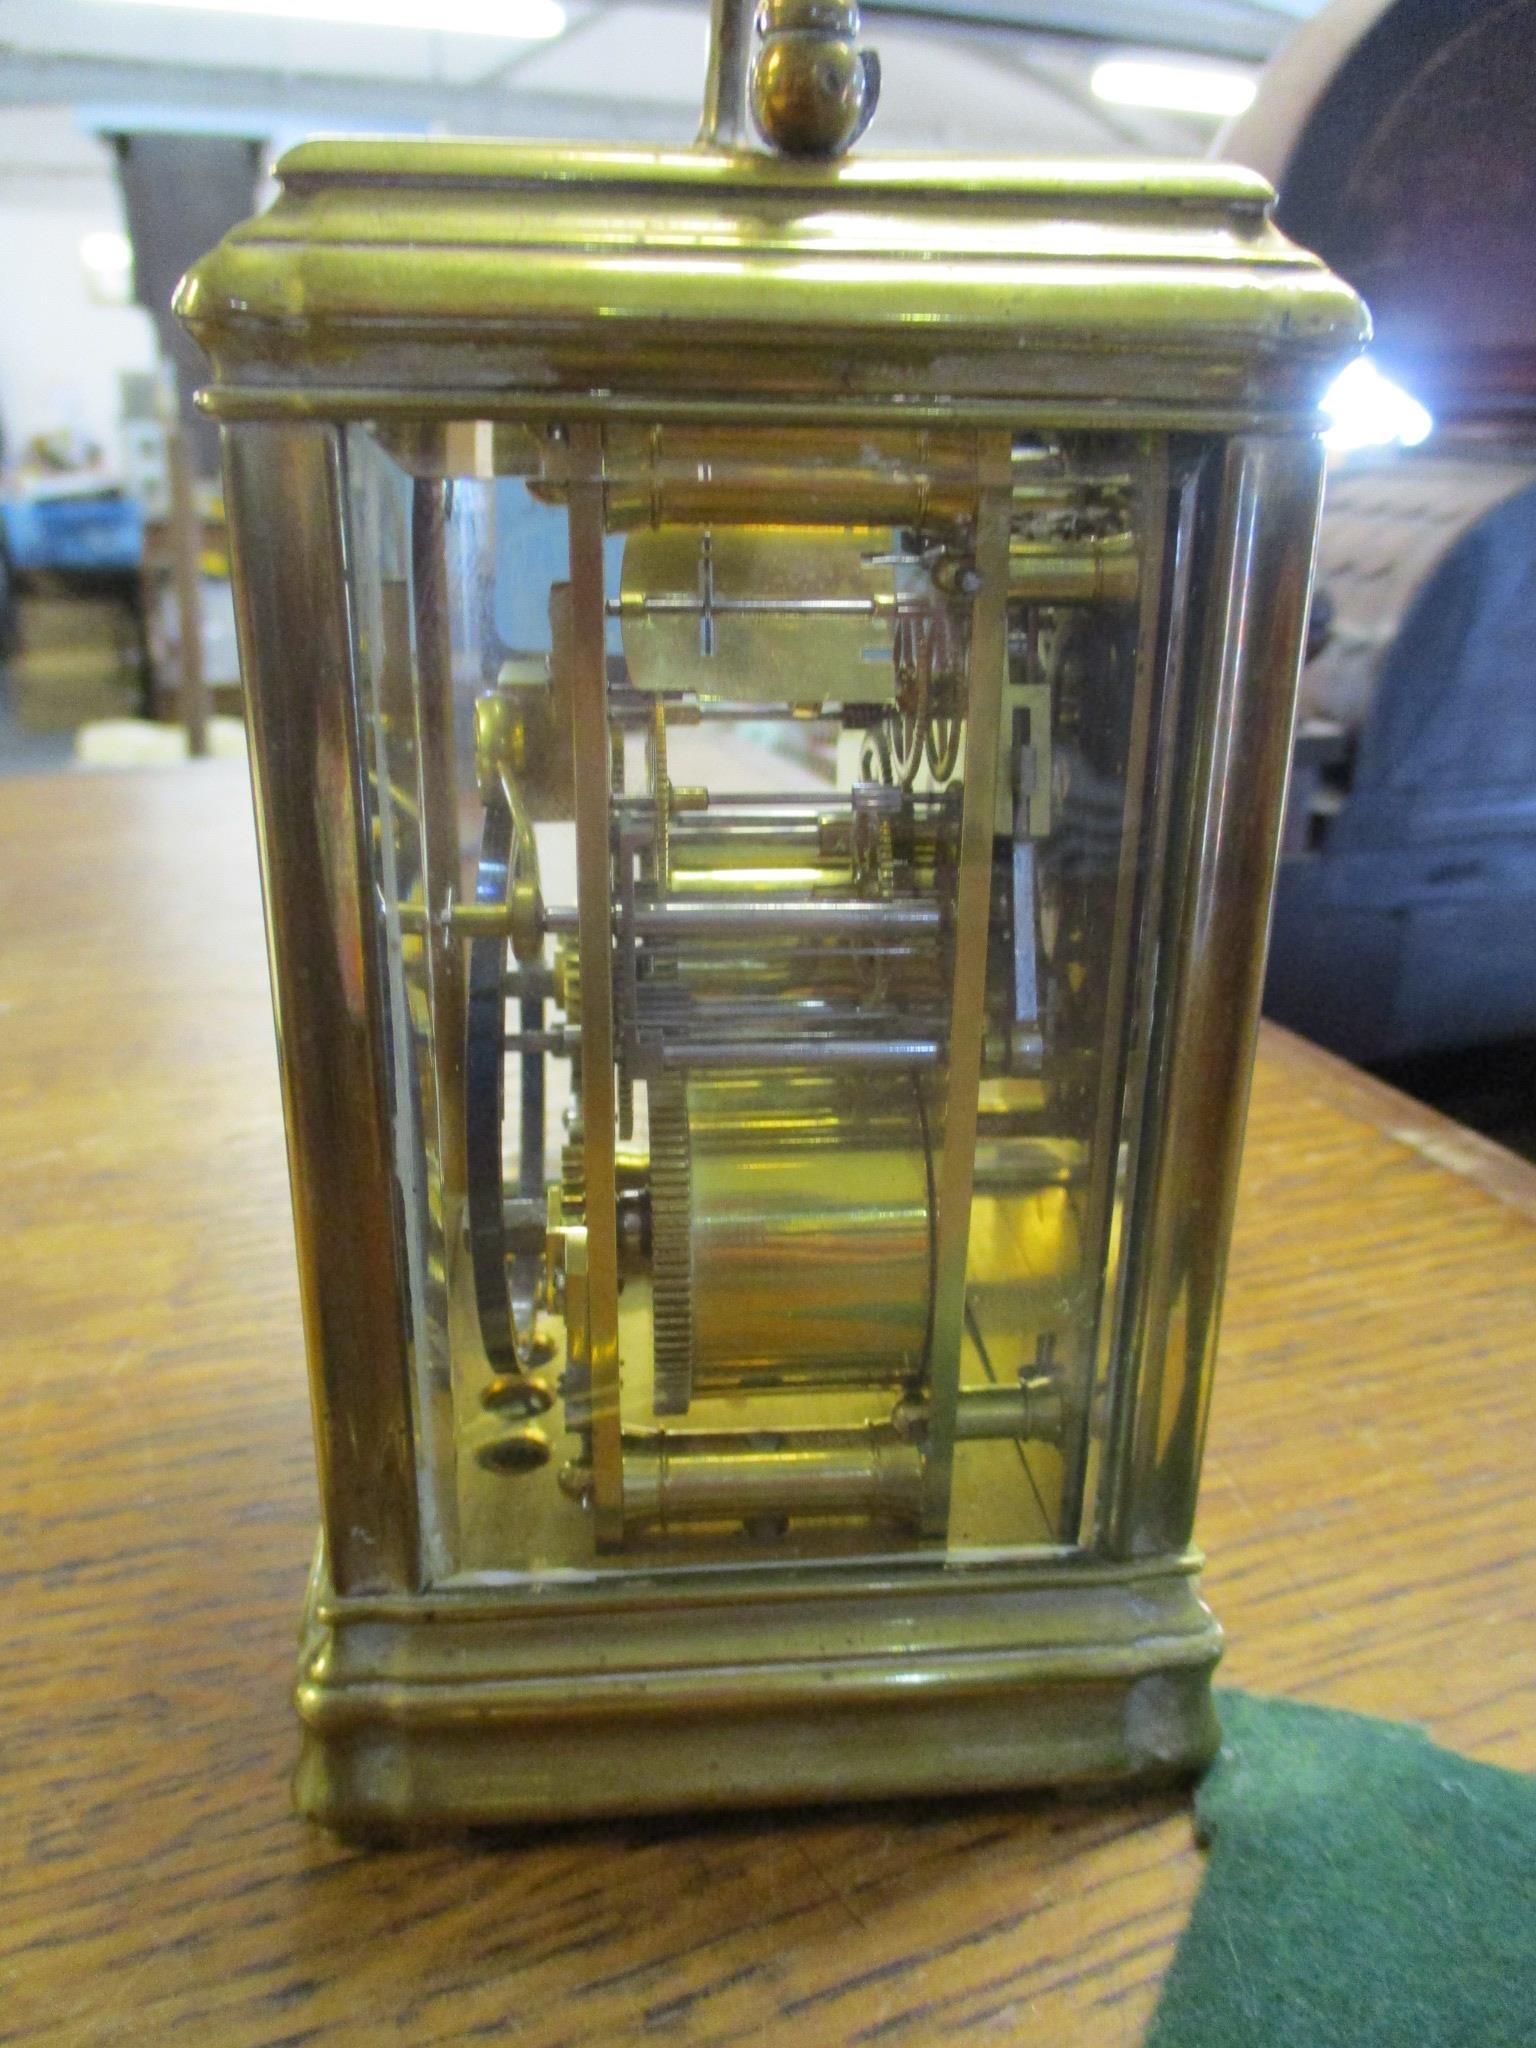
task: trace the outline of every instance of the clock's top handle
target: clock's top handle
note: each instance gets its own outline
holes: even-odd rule
[[[877,54],[859,47],[860,14],[855,0],[712,0],[708,67],[700,143],[711,147],[742,148],[749,145],[748,108],[758,135],[775,153],[824,160],[842,155],[868,127],[878,99],[880,76]]]

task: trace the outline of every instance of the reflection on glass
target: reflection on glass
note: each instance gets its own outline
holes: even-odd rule
[[[352,612],[387,971],[399,1208],[408,1251],[423,1486],[439,1576],[1077,1544],[1104,1420],[1094,1390],[1116,1286],[1116,1210],[1138,1051],[1127,1031],[1150,862],[1148,797],[1165,699],[1166,529],[1177,510],[1166,444],[1149,436],[1018,435],[1007,480],[984,476],[973,433],[496,426],[446,432],[440,460],[353,428],[347,446]]]

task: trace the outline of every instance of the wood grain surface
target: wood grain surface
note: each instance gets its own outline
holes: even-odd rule
[[[598,1828],[373,1855],[346,1849],[290,1817],[286,1780],[297,1742],[287,1694],[315,1504],[248,796],[238,767],[207,763],[145,774],[14,783],[0,789],[0,1195],[5,1247],[0,1388],[0,2040],[59,2043],[445,2043],[504,2037],[543,2048],[756,2043],[1131,2042],[1139,2037],[1201,1873],[1183,1797],[1091,1805],[1036,1799]],[[1279,1033],[1268,1033],[1256,1083],[1200,1527],[1234,1683],[1421,1721],[1444,1743],[1507,1766],[1536,1766],[1536,1579],[1529,1497],[1536,1387],[1536,1175],[1504,1154]]]

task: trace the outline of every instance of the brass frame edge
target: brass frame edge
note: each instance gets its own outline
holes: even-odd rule
[[[928,1536],[941,1536],[947,1528],[965,1323],[966,1279],[972,1214],[979,1093],[982,1077],[990,907],[993,883],[995,787],[1002,707],[1008,684],[1008,567],[1012,508],[1009,439],[991,434],[981,439],[974,549],[980,588],[973,602],[965,704],[965,767],[954,902],[950,1005],[941,1150],[937,1168],[933,1295],[927,1368],[928,1415],[923,1474],[922,1527]]]
[[[586,1355],[589,1388],[594,1529],[599,1547],[617,1547],[624,1524],[623,1464],[620,1427],[619,1280],[617,1237],[614,949],[612,934],[612,799],[604,622],[603,446],[596,427],[582,423],[571,429],[568,521],[572,632],[571,654],[572,733],[581,1005],[580,1092],[588,1265]]]
[[[881,1611],[836,1623],[836,1648],[744,1660],[712,1623],[704,1652],[659,1669],[652,1657],[625,1658],[620,1614],[579,1633],[556,1630],[552,1669],[550,1641],[526,1645],[515,1628],[470,1646],[454,1631],[423,1627],[420,1613],[327,1628],[323,1562],[311,1582],[297,1702],[306,1728],[294,1792],[301,1812],[341,1829],[369,1833],[653,1812],[1107,1782],[1187,1775],[1209,1761],[1219,1738],[1209,1687],[1222,1634],[1200,1597],[1191,1557],[1075,1576],[1089,1603],[1055,1582],[991,1587],[1004,1597],[968,1617],[935,1582],[924,1598],[904,1597],[913,1640],[899,1658],[883,1643]]]
[[[392,418],[417,422],[546,420],[571,423],[619,418],[716,424],[887,426],[893,424],[986,428],[1043,426],[1060,430],[1117,432],[1190,430],[1218,434],[1313,434],[1324,424],[1311,383],[1305,401],[1262,406],[1193,395],[1185,399],[1099,398],[1076,394],[924,400],[892,390],[837,402],[803,397],[739,399],[711,394],[709,401],[659,392],[595,390],[574,384],[555,388],[467,385],[435,390],[385,385],[253,384],[217,378],[194,393],[199,411],[226,424],[287,420],[318,424],[367,423]]]
[[[808,1569],[803,1559],[768,1573],[751,1566],[739,1570],[714,1564],[687,1570],[595,1572],[555,1588],[532,1572],[521,1584],[471,1580],[451,1581],[411,1595],[337,1595],[330,1586],[323,1557],[318,1560],[311,1618],[327,1629],[366,1623],[498,1625],[523,1619],[584,1618],[605,1614],[677,1613],[752,1604],[826,1602],[840,1599],[909,1601],[915,1595],[942,1594],[946,1601],[1011,1592],[1064,1591],[1104,1584],[1123,1586],[1175,1576],[1198,1578],[1206,1566],[1203,1551],[1192,1547],[1180,1554],[1113,1559],[1087,1549],[957,1553],[939,1559],[901,1554],[870,1562],[835,1561]]]

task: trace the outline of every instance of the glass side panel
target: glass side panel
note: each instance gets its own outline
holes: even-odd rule
[[[1164,668],[1161,622],[1174,507],[1165,445],[1148,437],[468,424],[397,439],[349,430],[347,548],[388,982],[400,1208],[409,1254],[422,1475],[436,1577],[1070,1547],[1079,1540],[1104,1402],[1096,1384],[1114,1299],[1124,1123]]]

